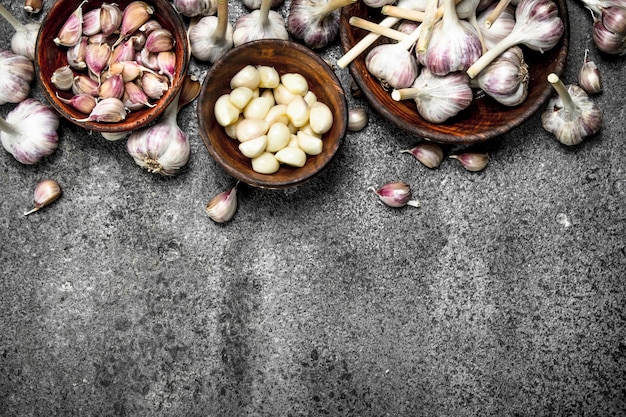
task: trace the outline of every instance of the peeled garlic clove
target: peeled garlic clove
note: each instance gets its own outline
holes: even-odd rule
[[[258,173],[267,174],[272,174],[276,172],[280,169],[280,164],[273,153],[268,152],[264,152],[256,158],[251,158],[252,169]]]
[[[272,106],[273,106],[273,99],[265,96],[259,96],[261,97],[252,98],[243,110],[243,115],[245,118],[258,119],[264,119]]]
[[[269,111],[265,117],[265,120],[271,125],[275,123],[281,123],[287,125],[289,124],[289,119],[286,112],[287,106],[283,104],[277,104],[272,107]]]
[[[240,109],[237,107],[230,101],[229,94],[224,94],[217,99],[214,106],[214,113],[217,123],[224,127],[229,125],[237,121],[240,115]]]
[[[242,154],[248,158],[255,158],[260,155],[266,150],[268,139],[267,135],[263,135],[256,138],[240,143],[238,147]]]
[[[24,215],[28,215],[50,204],[55,201],[61,196],[62,192],[60,185],[56,181],[49,179],[39,182],[37,185],[34,192],[34,208],[29,211],[24,213]]]
[[[249,103],[253,96],[253,91],[247,87],[237,87],[231,91],[229,96],[231,103],[237,107],[237,108],[242,109]]]
[[[310,106],[309,111],[309,124],[311,128],[315,133],[322,134],[326,133],[332,127],[333,123],[333,116],[332,112],[328,106],[322,102],[316,101]]]
[[[275,156],[279,163],[280,163],[295,167],[302,167],[306,164],[307,157],[306,153],[298,147],[285,147],[275,153]]]
[[[583,63],[578,75],[578,83],[581,88],[588,94],[596,94],[602,92],[603,88],[600,76],[600,72],[596,65],[593,61],[589,60],[588,55],[589,50],[586,49]]]
[[[475,172],[483,170],[487,166],[489,159],[488,153],[481,153],[468,152],[449,156],[450,158],[458,160],[465,169]]]
[[[206,212],[212,220],[218,223],[224,223],[232,219],[237,209],[238,204],[237,195],[237,185],[231,189],[224,191],[213,198],[208,204],[205,210]]]
[[[252,90],[256,90],[259,86],[260,82],[260,75],[256,67],[252,65],[247,65],[240,70],[231,78],[230,85],[231,89],[234,89],[238,87],[247,87]]]
[[[281,76],[281,82],[285,87],[290,92],[295,95],[303,96],[308,92],[309,88],[308,83],[305,77],[298,73],[286,73]]]
[[[237,126],[236,135],[240,142],[244,142],[258,137],[264,135],[268,132],[269,126],[265,120],[261,119],[249,119],[245,118],[239,122]]]
[[[289,142],[291,138],[291,133],[289,128],[287,125],[280,123],[273,123],[270,127],[267,133],[268,142],[267,142],[266,151],[271,152],[276,152],[286,147]]]
[[[322,152],[323,148],[323,141],[319,138],[308,134],[302,131],[298,131],[296,135],[297,135],[298,143],[299,148],[303,150],[306,154],[311,155],[318,155]]]
[[[239,118],[234,122],[226,126],[224,126],[224,130],[227,136],[232,139],[237,140],[236,130],[239,123],[244,120],[243,116],[239,116]]]
[[[436,144],[429,142],[423,142],[418,144],[412,148],[407,150],[402,150],[401,153],[408,153],[412,155],[420,162],[427,167],[432,169],[438,167],[442,161],[444,156],[443,149]]]
[[[302,96],[296,95],[287,106],[287,115],[294,126],[299,127],[303,126],[307,124],[309,120],[309,107],[308,105]]]
[[[409,185],[405,182],[397,181],[399,182],[390,182],[385,184],[379,188],[370,187],[369,189],[374,192],[383,203],[390,207],[398,208],[408,205],[414,207],[419,207],[420,205],[419,201],[415,199],[412,199],[412,192]]]
[[[74,11],[63,25],[59,31],[57,37],[53,39],[54,43],[60,46],[72,47],[78,43],[82,36],[82,26],[83,18],[82,5],[88,1],[84,0]]]
[[[359,131],[365,128],[368,123],[368,115],[365,109],[361,108],[354,108],[349,111],[348,116],[348,124],[347,128],[351,131]]]
[[[259,88],[265,88],[272,89],[277,87],[280,82],[280,76],[277,71],[274,67],[266,66],[257,66],[260,80],[259,83]]]
[[[297,95],[291,93],[281,82],[277,87],[273,89],[273,93],[275,100],[277,104],[281,104],[288,105],[293,99]]]

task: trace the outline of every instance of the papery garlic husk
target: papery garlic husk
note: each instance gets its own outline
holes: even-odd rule
[[[68,65],[77,70],[82,70],[87,68],[85,60],[86,52],[89,41],[87,37],[83,36],[76,45],[67,49],[66,55],[67,59]]]
[[[0,50],[0,72],[3,74],[0,78],[0,105],[7,103],[18,103],[27,98],[31,90],[30,85],[34,78],[35,72],[33,62],[26,57],[8,50]]]
[[[319,49],[323,48],[338,37],[340,29],[340,8],[356,2],[358,0],[292,0],[287,19],[287,30],[294,38],[302,40],[308,48]]]
[[[233,35],[233,27],[228,20],[227,0],[218,0],[218,16],[206,16],[191,24],[188,30],[188,37],[191,48],[191,54],[200,61],[215,62],[234,46]]]
[[[100,32],[105,36],[111,35],[117,32],[120,27],[122,20],[123,13],[120,9],[118,5],[114,3],[103,3],[100,8],[100,14],[99,21],[101,28]]]
[[[426,120],[432,123],[442,123],[449,119],[468,107],[471,103],[473,99],[473,92],[469,84],[469,79],[465,73],[459,71],[448,74],[444,76],[438,76],[432,73],[428,68],[424,67],[411,87],[393,90],[390,96],[395,100],[413,99],[417,107],[418,113]]]
[[[56,69],[53,73],[50,80],[53,85],[58,89],[62,91],[66,91],[71,89],[74,81],[74,73],[69,65],[65,65]]]
[[[74,11],[63,25],[59,31],[57,37],[53,40],[55,44],[62,46],[71,47],[78,43],[83,35],[82,31],[83,13],[82,9],[83,5],[88,0],[84,0]]]
[[[396,182],[389,182],[378,188],[370,187],[368,188],[377,195],[381,202],[390,207],[399,208],[408,205],[414,207],[419,207],[420,205],[419,201],[412,198],[412,192],[409,185],[405,182],[400,181]]]
[[[512,46],[493,61],[470,82],[470,86],[480,88],[488,95],[500,103],[506,106],[516,106],[524,102],[528,93],[529,75],[528,66],[524,60],[523,52],[521,48],[517,46]]]
[[[595,63],[588,58],[588,54],[589,50],[586,50],[585,53],[583,63],[579,71],[578,78],[578,83],[581,88],[588,94],[596,94],[601,93],[603,89],[599,70]]]
[[[412,148],[406,150],[402,150],[401,153],[406,153],[410,154],[417,160],[421,163],[428,168],[433,169],[438,167],[441,163],[443,159],[444,155],[443,149],[438,145],[434,143],[430,142],[420,142]]]
[[[190,157],[190,145],[186,134],[177,125],[178,100],[179,96],[170,104],[158,123],[133,132],[127,140],[127,151],[133,158],[136,164],[152,173],[167,176],[175,175],[182,168],[186,165]]]
[[[238,206],[237,193],[237,187],[239,183],[238,183],[232,188],[222,192],[215,196],[208,204],[205,210],[206,212],[212,220],[218,223],[224,223],[229,221],[233,218]]]
[[[469,171],[476,172],[483,170],[487,166],[489,159],[489,155],[485,153],[467,152],[459,154],[451,155],[450,154],[449,158],[458,160],[465,169]]]
[[[348,127],[347,127],[349,131],[359,131],[365,128],[368,123],[369,119],[367,111],[363,108],[354,108],[349,110],[348,117]]]
[[[26,0],[24,1],[24,5],[23,7],[26,12],[32,14],[36,14],[40,12],[43,6],[43,0]]]
[[[57,98],[61,101],[69,105],[73,108],[85,114],[91,113],[95,107],[97,103],[97,99],[93,95],[85,93],[77,94],[68,99],[61,97],[57,92]]]
[[[58,146],[58,137],[57,130],[60,121],[58,113],[51,107],[31,98],[27,98],[22,101],[7,115],[6,120],[0,118],[0,139],[4,148],[13,155],[15,159],[24,164],[30,165],[38,162],[43,158],[52,154]]]
[[[110,123],[116,123],[125,120],[127,112],[123,102],[119,98],[112,97],[99,100],[94,108],[87,118],[79,119],[73,119],[78,122],[84,122],[88,121]]]
[[[189,17],[202,16],[214,15],[216,12],[216,7],[215,1],[207,0],[173,0],[173,4],[176,9],[181,15]]]
[[[263,39],[276,39],[289,40],[289,34],[286,28],[284,19],[282,15],[274,10],[270,10],[272,0],[262,0],[261,8],[250,13],[242,16],[236,21],[233,32],[233,43],[235,47],[254,40]]]
[[[582,88],[572,84],[566,87],[556,74],[549,74],[548,81],[558,93],[556,97],[551,98],[541,117],[543,128],[554,135],[558,141],[568,146],[576,145],[580,143],[587,137],[600,131],[603,117],[602,112]]]
[[[59,184],[55,181],[50,179],[46,179],[39,182],[36,186],[34,192],[33,200],[34,206],[31,210],[24,213],[24,215],[28,215],[33,213],[50,204],[57,200],[62,194],[62,190]]]

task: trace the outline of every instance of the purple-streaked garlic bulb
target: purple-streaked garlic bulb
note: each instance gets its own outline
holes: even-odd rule
[[[217,17],[213,16],[205,16],[191,24],[188,30],[188,36],[191,49],[191,53],[196,59],[213,63],[221,57],[233,47],[233,28],[228,19],[228,4],[227,0],[218,0]]]
[[[522,103],[526,99],[528,91],[529,75],[528,66],[524,60],[523,51],[519,46],[513,46],[503,53],[497,58],[475,78],[470,81],[470,86],[482,89],[486,94],[502,104],[508,106],[516,106]]]
[[[0,78],[0,105],[7,103],[18,103],[27,98],[31,90],[30,85],[34,78],[35,72],[33,61],[23,55],[15,53],[9,50],[0,50],[0,71],[3,75]]]
[[[477,20],[478,26],[481,32],[485,48],[490,49],[496,44],[504,38],[512,31],[515,24],[515,9],[512,5],[507,6],[493,22],[489,28],[485,28],[485,21],[494,8],[496,3],[495,3],[477,15]]]
[[[329,43],[336,39],[340,30],[340,8],[356,2],[358,0],[292,0],[287,20],[287,30],[294,38],[302,40],[307,46],[313,49],[319,49],[324,47]]]
[[[272,0],[263,0],[260,9],[255,10],[248,14],[242,16],[236,21],[233,33],[233,43],[235,47],[251,41],[261,39],[276,39],[289,40],[289,35],[285,25],[285,21],[282,15],[275,11],[271,10]]]
[[[181,15],[189,17],[214,15],[217,8],[215,2],[211,0],[173,0],[173,4],[175,8]]]
[[[260,9],[262,2],[262,0],[242,0],[243,5],[247,8],[251,10],[255,10]],[[271,8],[275,9],[282,5],[284,2],[284,0],[272,0]]]
[[[426,120],[432,123],[442,123],[454,116],[469,106],[473,99],[473,92],[469,84],[469,79],[465,73],[460,71],[449,73],[443,76],[434,75],[428,68],[422,68],[420,74],[416,79],[411,87],[397,89],[392,91],[391,96],[396,101],[408,99],[414,99],[418,113]]]
[[[40,27],[40,23],[31,23],[23,24],[16,19],[5,7],[0,4],[0,15],[12,26],[15,31],[11,39],[11,50],[15,53],[25,56],[33,62],[35,59],[35,47],[38,34]]]

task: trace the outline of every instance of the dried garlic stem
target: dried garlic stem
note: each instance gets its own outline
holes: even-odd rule
[[[394,29],[385,27],[378,24],[356,16],[352,16],[349,21],[350,25],[355,27],[360,28],[379,35],[398,41],[405,39],[408,35],[404,33]]]
[[[511,0],[499,0],[496,6],[487,17],[484,23],[485,28],[489,29],[492,25],[494,21],[498,18],[505,8],[510,4]]]
[[[377,40],[381,35],[374,33],[369,33],[357,43],[338,60],[337,61],[337,66],[340,68],[344,68],[347,66]],[[393,17],[387,17],[380,22],[379,25],[385,27],[391,27],[398,23],[400,19]]]
[[[548,82],[550,83],[561,99],[565,108],[569,111],[573,113],[577,113],[578,112],[576,103],[573,101],[572,97],[568,91],[567,88],[562,81],[559,76],[553,73],[550,73],[547,78]]]
[[[426,0],[426,4],[423,25],[423,30],[421,30],[420,35],[417,41],[416,51],[418,55],[426,52],[431,38],[435,23],[437,22],[438,0]]]
[[[4,6],[0,4],[0,15],[6,19],[13,28],[17,31],[22,29],[24,25],[15,18]]]

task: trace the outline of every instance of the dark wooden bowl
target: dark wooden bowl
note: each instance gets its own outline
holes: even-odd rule
[[[59,100],[56,94],[67,99],[71,97],[73,93],[60,91],[51,83],[51,76],[57,68],[67,65],[66,47],[56,46],[53,40],[66,20],[82,2],[82,0],[56,0],[43,20],[37,39],[36,54],[36,69],[38,82],[46,98],[59,114],[71,122],[88,130],[103,132],[119,132],[132,131],[150,123],[159,117],[180,91],[184,77],[187,71],[189,60],[189,48],[184,21],[168,0],[146,0],[155,10],[153,17],[165,28],[171,31],[174,36],[176,43],[174,49],[176,56],[176,72],[169,89],[159,100],[155,102],[156,106],[130,112],[124,121],[115,123],[93,122],[79,122],[73,119],[82,119],[88,117]],[[103,2],[99,1],[90,1],[83,4],[83,13],[100,6]],[[115,2],[122,11],[133,0],[119,0]]]
[[[394,125],[413,135],[444,144],[469,144],[482,142],[503,134],[518,126],[531,117],[553,94],[552,88],[547,81],[547,74],[552,73],[562,75],[566,62],[569,43],[569,20],[566,0],[555,0],[561,18],[564,24],[564,34],[556,47],[542,54],[523,47],[525,60],[529,66],[530,78],[528,96],[522,104],[516,107],[509,107],[499,104],[488,96],[476,97],[469,107],[454,117],[441,124],[427,122],[418,113],[413,100],[396,101],[391,98],[390,91],[384,90],[379,81],[368,72],[365,63],[365,58],[369,50],[384,41],[382,37],[349,65],[350,73],[372,107]],[[350,17],[357,16],[375,22],[381,22],[385,16],[381,15],[380,10],[367,7],[361,2],[342,8],[341,21],[341,43],[344,53],[361,40],[368,32],[348,24]]]
[[[311,50],[295,42],[272,39],[249,42],[232,49],[214,64],[207,73],[197,104],[197,112],[200,133],[211,156],[233,177],[252,186],[263,188],[283,188],[300,184],[318,174],[333,158],[347,130],[348,109],[345,94],[336,75],[324,60]],[[261,174],[253,170],[250,159],[241,154],[238,148],[239,142],[227,136],[223,127],[216,122],[214,111],[214,105],[219,96],[231,92],[230,83],[231,78],[246,65],[265,65],[274,67],[281,75],[285,73],[299,73],[307,79],[310,91],[316,94],[318,100],[330,107],[335,119],[330,130],[323,135],[324,146],[321,154],[308,157],[304,167],[298,168],[281,165],[279,171],[273,174]]]

